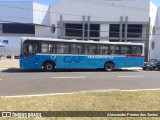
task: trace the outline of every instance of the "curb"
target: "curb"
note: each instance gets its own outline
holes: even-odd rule
[[[130,67],[132,68],[120,68],[123,70],[143,70],[143,68],[139,67],[132,67],[134,68]]]

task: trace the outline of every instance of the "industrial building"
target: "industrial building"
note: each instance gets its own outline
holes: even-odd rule
[[[159,51],[160,43],[160,9],[149,0],[60,0],[55,3],[49,6],[33,2],[14,2],[8,1],[0,2],[0,40],[4,40],[9,45],[15,46],[20,44],[20,37],[41,37],[60,38],[67,39],[90,40],[102,41],[119,42],[136,42],[145,44],[145,59],[146,61],[152,58],[160,58],[160,49]],[[17,46],[15,49],[19,49]]]

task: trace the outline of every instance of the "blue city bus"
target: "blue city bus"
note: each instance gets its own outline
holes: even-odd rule
[[[24,37],[26,38],[22,38],[21,45],[20,66],[20,68],[25,69],[43,69],[48,72],[55,71],[53,70],[60,69],[94,69],[103,68],[107,71],[112,71],[115,69],[123,68],[128,67],[142,67],[144,63],[144,45],[141,43],[119,42],[97,41],[88,41],[74,40],[56,39],[44,38]]]

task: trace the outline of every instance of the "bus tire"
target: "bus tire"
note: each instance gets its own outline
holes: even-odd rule
[[[52,62],[47,62],[45,63],[44,63],[43,67],[44,71],[48,72],[52,72],[55,71],[55,67],[56,68],[54,63]]]
[[[108,71],[109,72],[114,70],[114,64],[111,62],[107,62],[104,67],[106,71]]]
[[[143,70],[146,70],[146,68],[143,68]]]

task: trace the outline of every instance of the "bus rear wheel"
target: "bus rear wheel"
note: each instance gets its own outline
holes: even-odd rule
[[[109,62],[105,64],[105,70],[109,72],[114,70],[114,64],[111,62]]]
[[[55,71],[55,64],[54,64],[51,62],[46,62],[43,67],[43,69],[47,72],[51,72]]]

